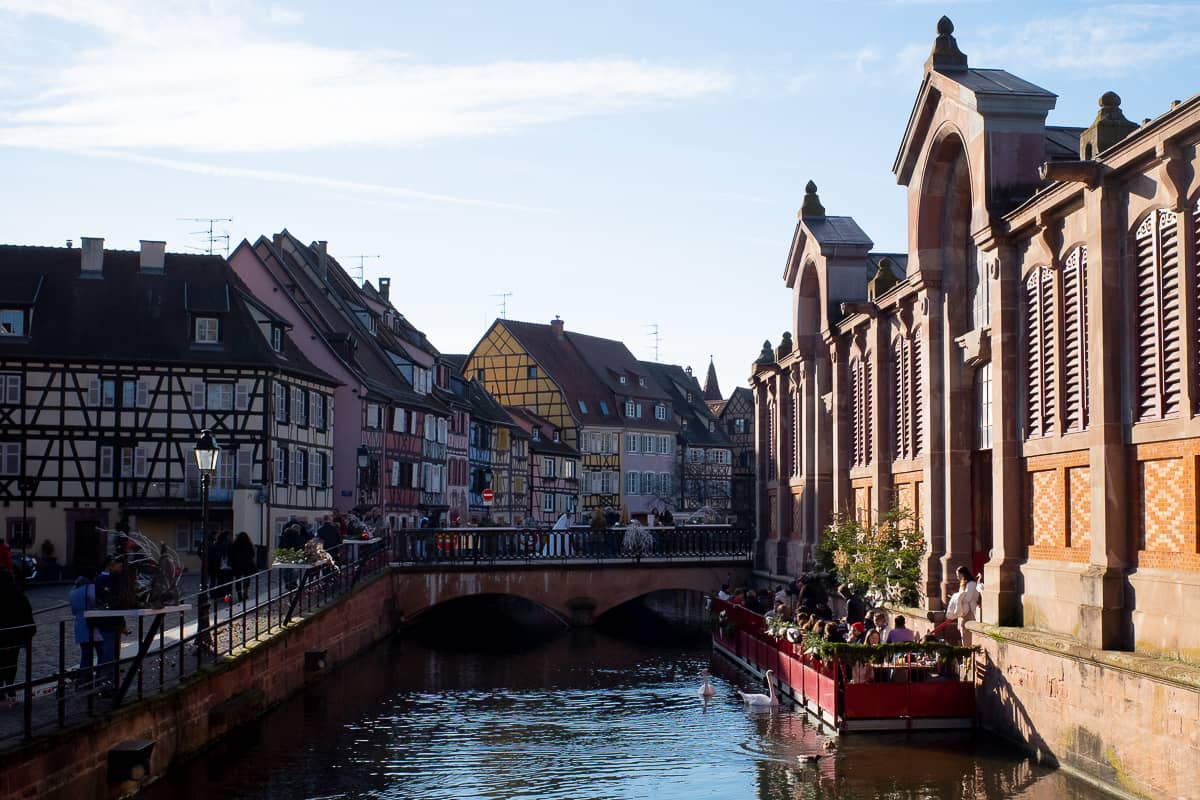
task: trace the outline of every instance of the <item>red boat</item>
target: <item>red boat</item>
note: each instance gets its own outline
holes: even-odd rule
[[[902,660],[858,670],[836,658],[826,663],[803,652],[803,645],[768,635],[764,617],[743,607],[713,598],[710,609],[720,620],[713,633],[714,649],[760,678],[767,669],[772,670],[781,692],[839,732],[962,729],[975,726],[975,687],[974,660],[970,658],[965,668],[968,680],[945,676],[946,669],[938,670],[917,660]]]

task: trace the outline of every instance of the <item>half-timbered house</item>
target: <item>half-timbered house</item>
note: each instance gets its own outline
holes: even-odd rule
[[[51,541],[69,571],[99,568],[106,542],[96,529],[125,525],[185,550],[194,549],[200,535],[200,481],[191,451],[202,429],[211,429],[223,451],[209,494],[211,530],[247,531],[258,545],[273,545],[267,521],[275,516],[312,519],[332,508],[332,452],[336,379],[317,367],[296,347],[288,320],[257,300],[221,257],[167,254],[163,242],[143,241],[140,252],[103,250],[103,239],[84,238],[81,248],[0,246],[0,308],[19,313],[21,324],[7,327],[0,337],[0,493],[9,523],[28,499],[27,541]]]
[[[578,513],[579,491],[578,473],[580,453],[562,440],[561,431],[547,420],[522,407],[511,406],[506,409],[515,422],[529,434],[530,471],[529,519],[533,524],[552,525],[564,512],[572,519]]]
[[[718,424],[730,439],[733,446],[733,460],[731,482],[731,511],[740,525],[751,525],[754,518],[755,504],[755,464],[754,401],[751,391],[746,387],[737,387],[727,400],[707,400],[708,406],[716,417]]]

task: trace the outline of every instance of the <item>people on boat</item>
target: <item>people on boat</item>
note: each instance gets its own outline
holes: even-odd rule
[[[846,642],[853,644],[862,644],[866,634],[864,623],[861,621],[856,621],[850,624],[849,629],[846,635]]]
[[[887,613],[881,609],[877,609],[870,617],[871,629],[878,631],[881,641],[886,634],[887,630]]]
[[[886,635],[884,641],[889,644],[893,643],[912,642],[918,641],[915,633],[906,627],[906,621],[903,615],[897,615],[894,620],[894,626]]]
[[[720,588],[717,594],[717,599],[724,601],[728,601],[732,598],[729,592],[729,583],[723,583]]]
[[[745,594],[743,589],[738,588],[734,593],[730,601],[733,605],[745,606]]]
[[[846,610],[845,619],[847,624],[851,625],[857,622],[863,622],[866,616],[866,609],[864,601],[856,594],[854,585],[847,583],[843,583],[838,588],[838,593],[845,601]]]

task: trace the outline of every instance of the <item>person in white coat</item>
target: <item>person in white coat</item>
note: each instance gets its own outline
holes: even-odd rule
[[[947,619],[956,619],[963,646],[971,646],[971,634],[966,625],[967,621],[976,621],[981,598],[978,580],[972,576],[969,569],[964,566],[959,566],[956,571],[960,584],[959,590],[952,595],[948,602],[946,612]]]

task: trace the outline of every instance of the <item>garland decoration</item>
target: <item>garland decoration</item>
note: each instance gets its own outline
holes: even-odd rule
[[[818,634],[810,632],[803,637],[803,650],[826,663],[838,662],[849,665],[887,663],[895,656],[933,657],[945,660],[965,659],[982,650],[978,646],[970,647],[949,644],[944,642],[927,642],[895,643],[874,645],[828,642]]]

